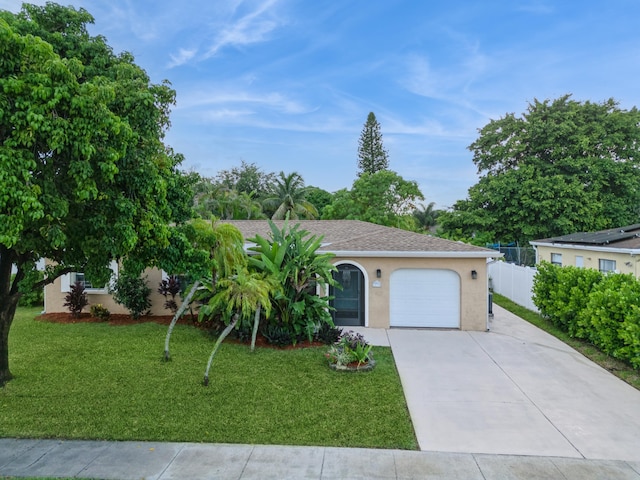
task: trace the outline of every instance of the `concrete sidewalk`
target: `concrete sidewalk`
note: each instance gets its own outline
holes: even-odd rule
[[[463,480],[548,479],[579,480],[640,480],[640,464],[620,461],[602,461],[568,458],[512,456],[341,448],[178,443],[31,440],[0,439],[0,475],[22,477],[28,476],[71,477],[128,480],[209,480],[218,479],[257,480],[314,479],[323,480],[368,479],[459,479]]]

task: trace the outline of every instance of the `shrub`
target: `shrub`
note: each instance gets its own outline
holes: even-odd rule
[[[101,320],[105,321],[109,320],[111,314],[109,310],[101,304],[95,304],[90,306],[90,312],[92,316]]]
[[[326,322],[322,322],[318,328],[315,334],[315,339],[327,345],[330,345],[338,341],[342,333],[342,329],[334,326]]]
[[[84,308],[88,305],[88,301],[83,283],[79,282],[75,282],[71,287],[70,292],[66,294],[65,299],[65,303],[62,305],[66,307],[67,306],[73,317],[78,318]]]
[[[117,279],[112,289],[112,293],[115,301],[129,310],[133,318],[137,320],[142,314],[148,314],[151,303],[149,298],[151,291],[146,282],[146,277],[135,276],[126,274],[122,274]]]
[[[281,325],[272,324],[268,324],[263,328],[262,333],[265,338],[270,344],[283,347],[291,345],[294,343],[295,337],[287,326]]]
[[[588,300],[587,307],[582,311],[581,323],[588,331],[588,339],[606,353],[616,356],[616,352],[620,353],[625,344],[620,334],[625,320],[629,326],[633,324],[633,317],[636,315],[632,306],[640,307],[640,282],[631,275],[614,274],[607,276],[595,287]]]

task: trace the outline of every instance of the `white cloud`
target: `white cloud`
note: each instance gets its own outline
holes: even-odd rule
[[[288,114],[297,114],[306,113],[313,110],[279,92],[260,93],[256,93],[240,90],[221,90],[214,93],[200,91],[178,100],[178,108],[183,109],[197,109],[213,105],[243,105],[248,108],[265,108]]]
[[[267,39],[269,33],[281,25],[282,21],[275,16],[274,9],[279,0],[266,0],[259,4],[254,10],[222,28],[222,30],[208,50],[205,56],[207,58],[214,56],[222,49],[228,46],[233,46],[237,47],[261,42]]]
[[[185,64],[195,56],[197,52],[197,49],[180,49],[178,54],[170,54],[170,58],[171,60],[168,65],[168,68],[171,68]]]

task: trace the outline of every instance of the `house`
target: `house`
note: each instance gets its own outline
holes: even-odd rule
[[[638,263],[640,259],[640,224],[626,226],[594,232],[582,232],[550,238],[531,241],[530,243],[536,250],[536,262],[546,261],[561,266],[571,265],[576,267],[597,269],[602,272],[630,273],[640,279],[640,271]]]
[[[483,331],[487,329],[488,309],[487,259],[502,255],[493,250],[403,230],[355,220],[298,220],[290,222],[316,236],[323,236],[320,252],[334,253],[333,263],[337,268],[336,278],[343,288],[330,288],[335,324],[342,326],[360,326],[381,328],[396,327],[428,327]],[[271,231],[266,220],[224,220],[238,228],[246,240],[258,235],[269,239]],[[64,297],[63,289],[71,284],[64,280],[59,280],[47,288],[46,296],[57,300],[47,300],[46,311],[65,311],[59,298]],[[154,292],[152,313],[167,314],[161,309],[164,298],[158,295],[153,287],[159,283],[163,272],[150,270],[147,275]],[[93,293],[89,289],[90,303],[102,303],[114,313],[122,311],[122,307],[115,305],[103,290]],[[284,222],[275,222],[280,229]]]

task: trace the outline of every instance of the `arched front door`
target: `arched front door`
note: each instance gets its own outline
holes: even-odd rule
[[[330,287],[330,295],[334,298],[330,301],[330,305],[336,309],[332,311],[333,320],[336,326],[364,326],[364,303],[365,291],[364,276],[362,272],[358,267],[348,264],[342,264],[337,266],[338,271],[333,273],[333,277],[342,287],[343,289]]]

